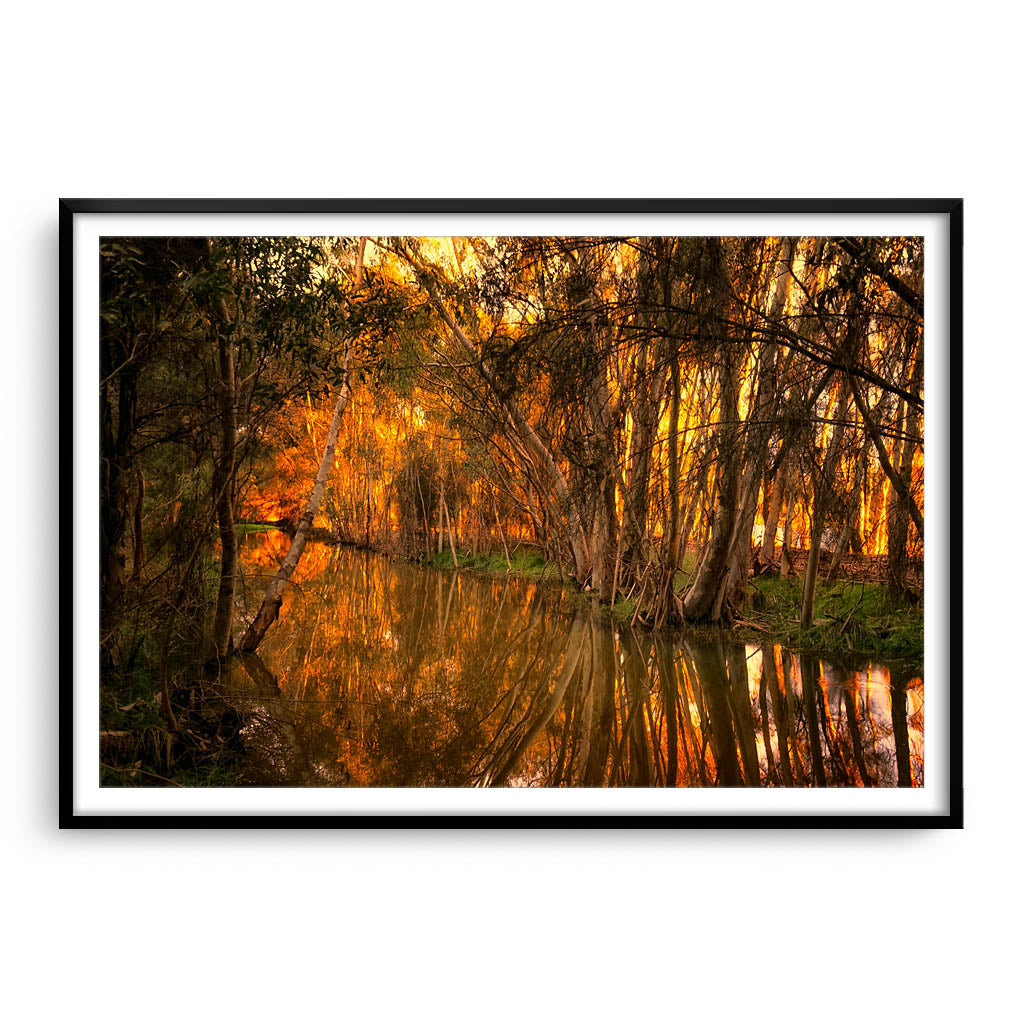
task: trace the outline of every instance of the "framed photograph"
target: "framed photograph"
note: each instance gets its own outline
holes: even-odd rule
[[[60,822],[62,827],[464,826],[962,827],[962,200],[69,200],[60,202],[61,437],[62,591]]]

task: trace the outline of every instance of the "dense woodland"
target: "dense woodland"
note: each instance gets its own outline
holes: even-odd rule
[[[507,238],[109,238],[101,246],[101,661],[103,685],[125,697],[125,680],[146,678],[173,733],[182,712],[174,694],[182,675],[257,649],[281,613],[282,600],[310,539],[356,544],[396,557],[473,563],[483,554],[500,556],[511,570],[517,553],[528,549],[603,606],[630,604],[634,622],[659,629],[742,620],[752,579],[800,570],[799,626],[812,624],[819,581],[857,554],[874,566],[895,601],[919,602],[923,527],[923,252],[920,238],[511,237]],[[239,599],[239,539],[252,524],[272,524],[288,534],[279,566],[259,580],[263,606],[252,616]]]

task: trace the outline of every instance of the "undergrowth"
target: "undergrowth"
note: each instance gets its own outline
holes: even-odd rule
[[[503,553],[491,554],[479,553],[475,556],[470,553],[458,552],[458,568],[491,574],[523,576],[536,579],[559,580],[560,574],[557,566],[553,563],[547,562],[538,551],[510,553],[508,560]],[[450,548],[433,555],[422,564],[435,568],[453,569],[455,565]]]
[[[240,746],[240,721],[236,712],[218,698],[211,680],[205,678],[197,653],[197,640],[187,616],[182,616],[167,637],[166,663],[161,668],[161,635],[155,624],[142,619],[124,631],[119,664],[106,666],[100,690],[100,785],[120,787],[236,785],[243,770]],[[161,671],[166,671],[169,695],[177,729],[173,731],[162,710]]]
[[[819,582],[816,591],[812,624],[805,630],[799,624],[802,595],[802,578],[767,576],[749,581],[747,603],[732,629],[738,636],[749,641],[763,640],[766,634],[790,649],[836,654],[866,654],[920,665],[923,661],[924,637],[923,607],[893,596],[887,587],[878,583]]]

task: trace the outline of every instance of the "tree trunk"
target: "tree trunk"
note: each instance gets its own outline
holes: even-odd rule
[[[848,378],[841,378],[833,417],[836,421],[824,455],[820,472],[813,477],[813,512],[811,516],[808,558],[804,580],[800,620],[800,628],[807,628],[813,620],[815,592],[823,533],[835,510],[835,479],[841,454],[845,428],[840,425],[845,421],[849,407],[850,391]]]
[[[898,475],[902,483],[901,489],[893,487],[890,493],[887,511],[888,584],[891,591],[898,596],[906,595],[907,547],[909,528],[909,508],[913,500],[910,490],[913,474],[913,465],[916,443],[912,439],[919,427],[917,411],[901,400],[899,417],[897,423],[897,434],[907,434],[895,446],[900,455],[898,462]],[[923,346],[918,347],[910,391],[919,392],[923,375]]]
[[[213,491],[221,548],[221,568],[213,630],[213,643],[217,658],[224,659],[231,647],[234,597],[238,563],[238,544],[234,513],[236,474],[235,450],[237,431],[235,367],[231,325],[223,297],[217,296],[213,302],[218,355],[219,387],[218,399],[220,427],[220,447],[213,475]]]
[[[718,619],[727,600],[738,610],[745,600],[746,581],[753,561],[753,528],[756,515],[758,493],[765,468],[771,457],[771,440],[779,410],[778,374],[780,370],[777,346],[762,343],[757,350],[757,380],[756,393],[744,427],[746,437],[743,454],[744,463],[739,506],[729,560],[729,571],[714,605],[713,618]],[[791,281],[792,239],[783,240],[774,265],[774,286],[766,315],[769,323],[777,323],[785,316]]]
[[[790,553],[792,545],[792,500],[787,500],[784,524],[782,549],[780,557],[780,576],[784,578],[788,576],[792,569],[791,557]]]
[[[741,453],[737,435],[738,429],[741,360],[734,342],[726,338],[717,347],[720,402],[719,422],[717,426],[716,503],[708,544],[683,602],[683,613],[688,620],[702,619],[711,612],[727,567],[735,525],[741,480]],[[727,293],[720,244],[716,242],[718,269],[716,312],[723,312]]]
[[[145,558],[145,543],[142,525],[144,507],[145,483],[141,470],[136,472],[137,488],[133,519],[133,549],[132,572],[131,578],[132,582],[136,582],[140,579],[142,566]]]
[[[739,403],[744,356],[737,342],[727,337],[719,341],[717,350],[720,402],[717,428],[716,503],[709,541],[682,606],[686,619],[711,618],[715,620],[721,617],[730,580],[745,581],[747,567],[752,556],[751,541],[754,502],[761,472],[757,464],[767,458],[767,445],[763,434],[744,445],[741,441]],[[719,322],[727,319],[730,291],[720,240],[711,244],[715,265],[714,312]],[[775,402],[774,351],[762,359],[757,401],[758,408],[771,408]],[[784,299],[788,285],[788,269],[783,268],[769,314],[777,314],[785,307]],[[720,323],[714,328],[719,332],[727,329]],[[743,467],[744,457],[748,460],[746,473]],[[789,254],[788,242],[782,253]]]
[[[441,498],[447,529],[447,534],[452,555],[454,568],[458,570],[459,566],[450,514],[442,492]]]
[[[493,487],[489,482],[493,511],[507,566],[507,572],[511,572],[511,562],[504,532],[502,526],[499,511],[497,505]]]
[[[443,521],[443,510],[445,502],[444,495],[444,478],[443,470],[441,474],[438,506],[437,513],[436,548],[437,554],[440,555],[443,549],[444,536]]]
[[[590,342],[594,360],[594,371],[589,384],[589,414],[592,450],[597,499],[595,507],[595,542],[591,548],[593,587],[602,602],[610,603],[615,583],[616,548],[620,530],[615,497],[618,468],[616,462],[616,445],[612,399],[608,387],[608,353],[614,346],[604,337],[596,316],[591,316],[589,324]]]
[[[770,485],[770,492],[765,520],[765,526],[760,553],[760,560],[765,564],[774,563],[777,532],[781,514],[787,474],[785,461],[780,467]]]
[[[656,380],[649,389],[646,385],[647,377],[638,378],[638,393],[633,400],[633,427],[627,464],[629,468],[623,487],[623,521],[622,562],[629,576],[636,576],[644,563],[651,492],[650,483],[652,454],[657,432],[663,385]]]
[[[100,467],[100,480],[101,658],[105,668],[117,665],[120,659],[119,634],[123,608],[126,562],[126,533],[128,517],[128,483],[133,470],[131,443],[136,430],[137,384],[137,366],[127,358],[131,346],[108,335],[105,327],[102,333],[101,368],[103,383],[101,390],[101,430],[103,458]],[[116,403],[112,394],[114,380],[117,384]]]
[[[849,545],[854,528],[848,518],[840,533],[831,558],[828,571],[825,577],[827,581],[831,581],[835,579],[843,558]]]
[[[679,489],[679,456],[678,433],[681,396],[681,387],[677,345],[671,342],[670,369],[670,399],[668,445],[668,545],[665,570],[667,582],[662,584],[670,587],[679,563],[680,538],[679,521],[680,496]]]
[[[809,627],[813,619],[815,592],[823,529],[823,523],[817,523],[812,528],[803,585],[800,624],[801,628],[805,629]]]
[[[828,523],[835,513],[837,504],[835,480],[842,452],[842,445],[846,429],[843,425],[848,413],[851,394],[855,388],[852,374],[848,373],[840,379],[833,417],[834,423],[819,472],[812,476],[813,510],[811,516],[808,558],[804,579],[800,619],[800,628],[808,628],[813,620],[815,592],[823,533]],[[866,334],[866,321],[860,309],[859,292],[856,287],[846,309],[847,321],[845,348],[847,352],[857,351]],[[814,458],[814,450],[812,445],[812,462]]]

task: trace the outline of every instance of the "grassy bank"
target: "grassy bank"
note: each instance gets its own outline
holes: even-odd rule
[[[734,624],[733,632],[750,643],[769,635],[783,645],[796,649],[835,655],[863,654],[920,666],[923,662],[924,638],[924,613],[922,604],[912,605],[892,596],[883,584],[819,581],[816,591],[813,622],[806,630],[799,627],[803,577],[762,577],[749,583],[748,602],[740,619]]]
[[[493,575],[510,575],[559,582],[562,578],[557,565],[546,561],[537,551],[513,553],[507,561],[504,554],[484,554],[458,553],[458,568]],[[449,548],[440,553],[433,555],[422,564],[435,568],[450,569],[455,568],[453,557]]]
[[[923,660],[924,626],[923,607],[893,598],[884,584],[818,581],[814,618],[809,629],[799,627],[803,576],[767,576],[749,581],[747,604],[731,627],[691,626],[683,629],[695,635],[724,633],[737,641],[752,643],[776,642],[792,650],[812,652],[839,660],[856,654],[921,667]],[[554,564],[546,562],[538,552],[511,554],[511,567],[502,554],[482,555],[458,554],[458,569],[494,575],[507,575],[565,583],[568,588],[576,585],[570,580],[563,580]],[[637,617],[637,601],[619,596],[613,607],[601,609],[619,623],[644,618],[644,608]],[[677,593],[683,592],[695,568],[693,553],[688,554],[673,583]],[[455,568],[450,549],[430,558],[425,564],[444,569]],[[592,595],[580,593],[579,598],[592,604]]]
[[[236,531],[241,537],[252,533],[277,532],[281,529],[277,524],[265,523],[236,523]]]

